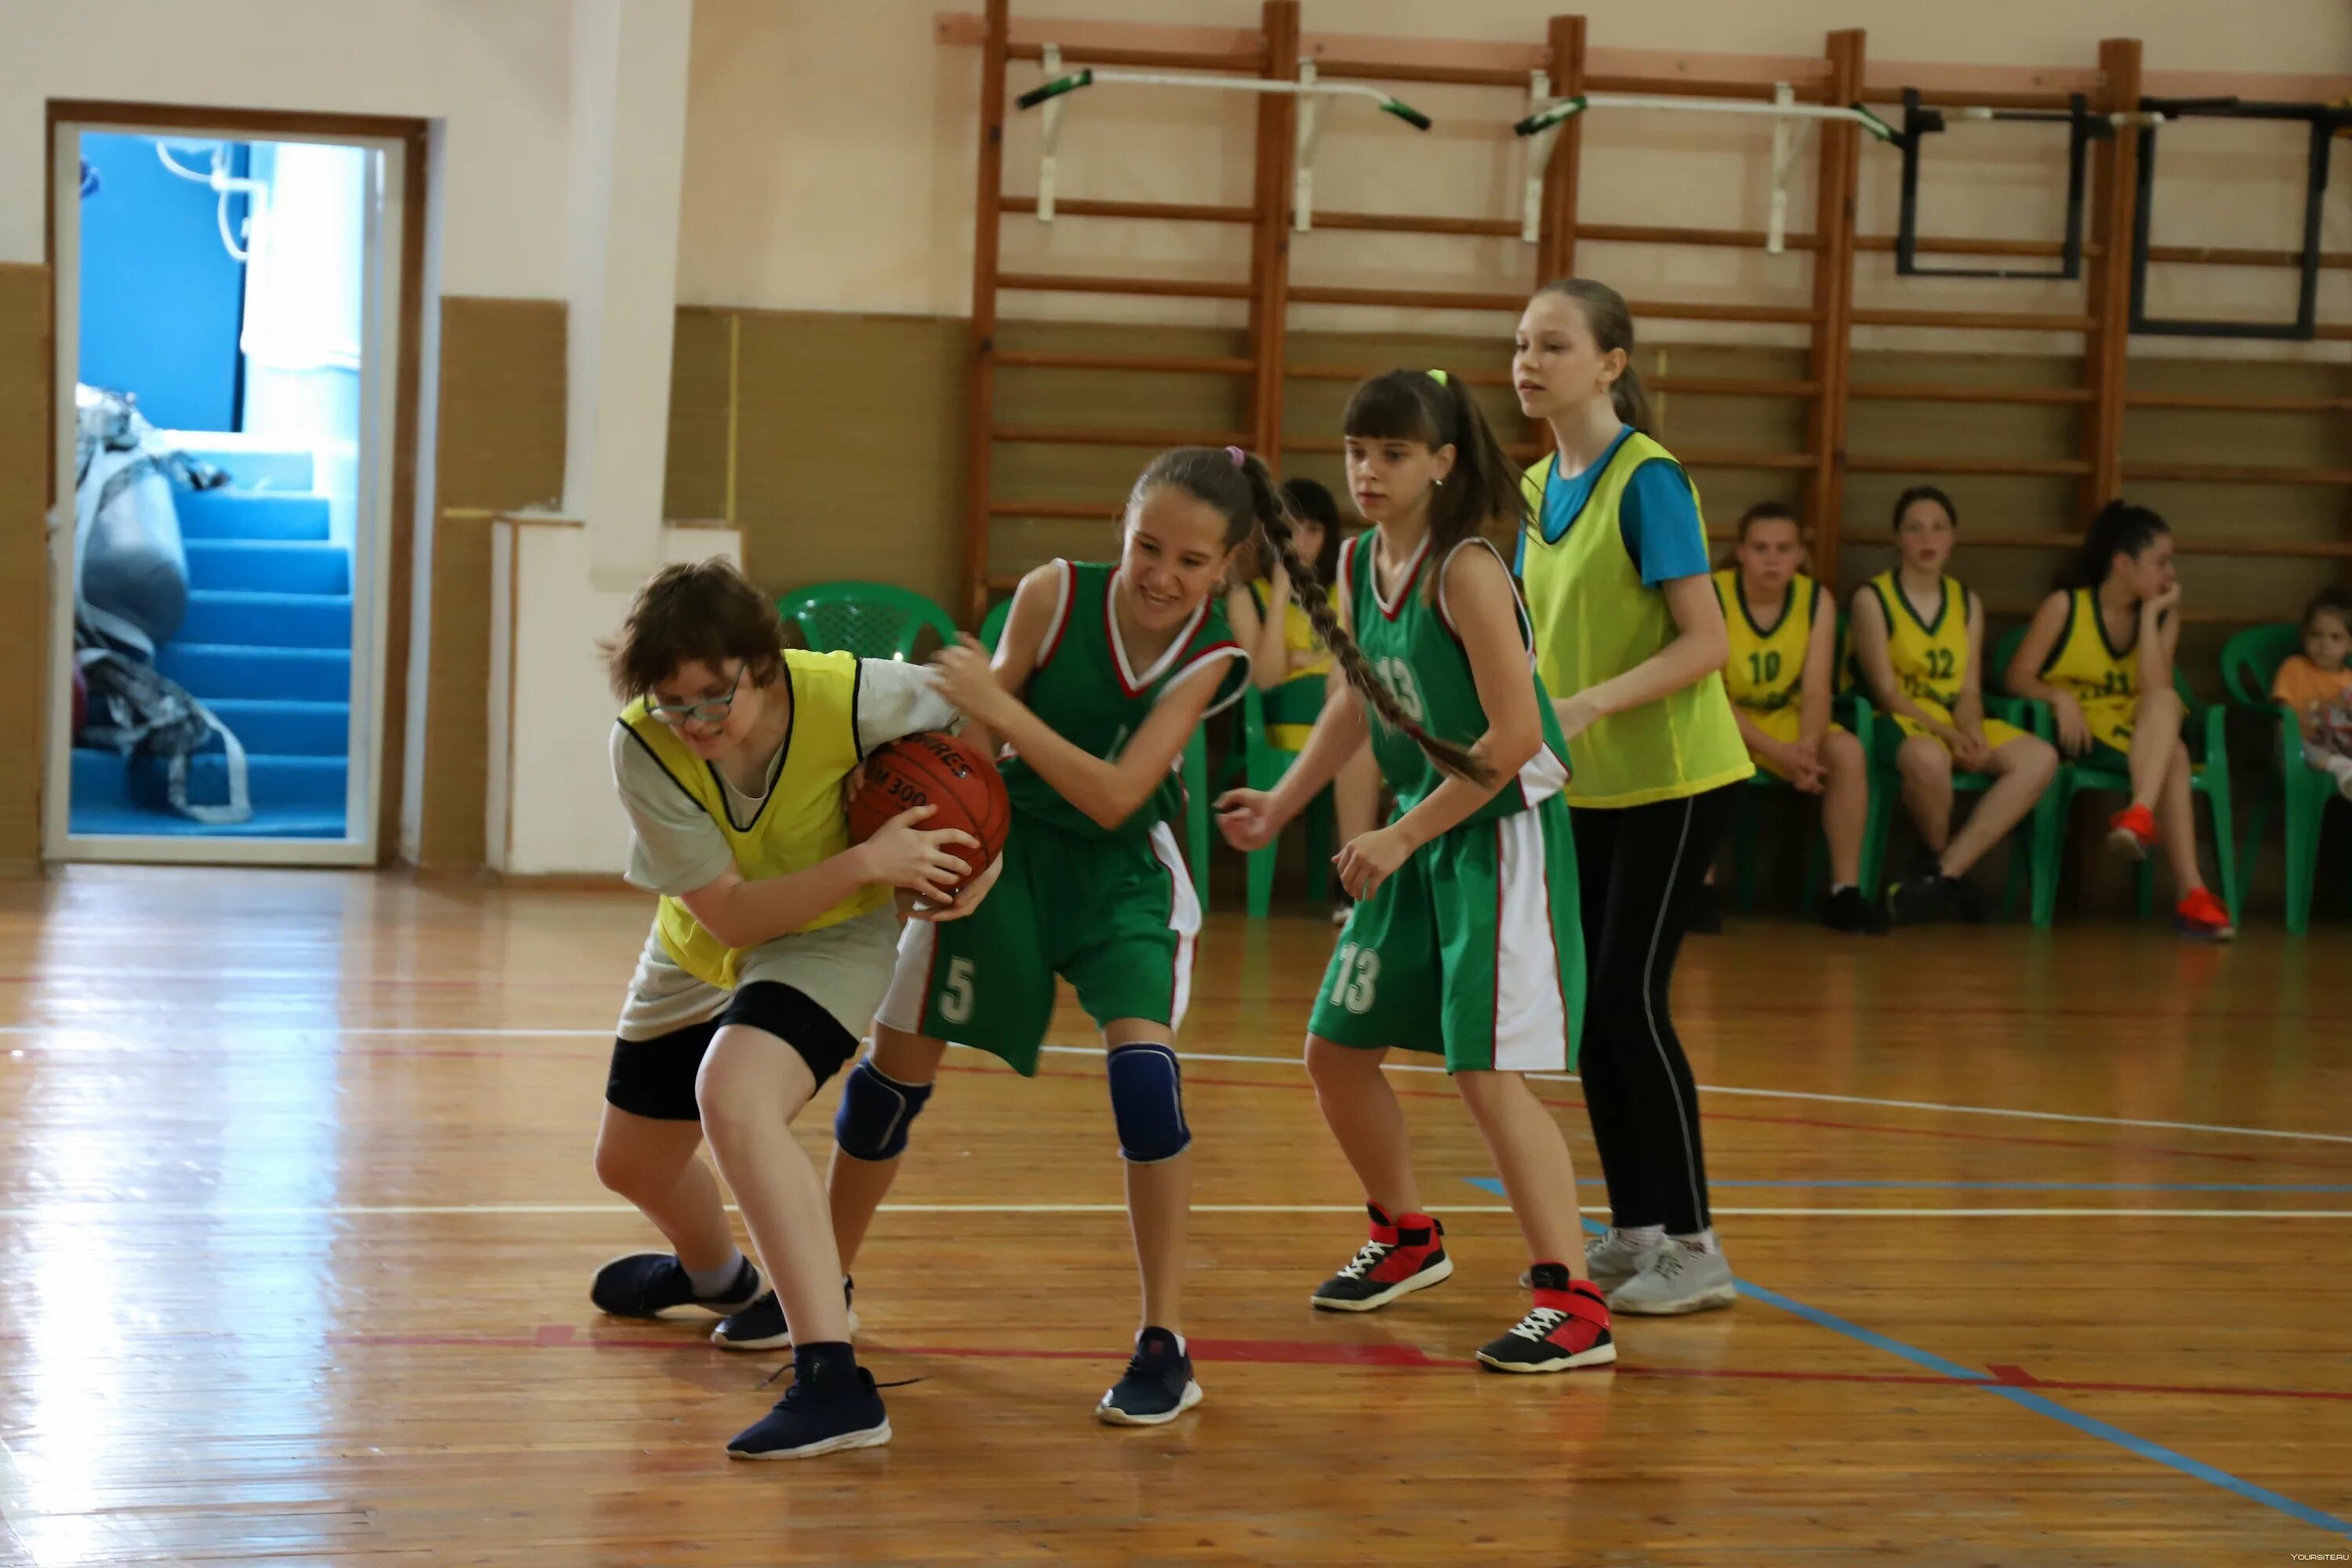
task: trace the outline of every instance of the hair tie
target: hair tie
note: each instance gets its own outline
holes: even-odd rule
[[[1425,374],[1433,381],[1442,386],[1450,384],[1449,375],[1445,371],[1439,369],[1430,369]]]
[[[1227,446],[1224,449],[1234,468],[1238,469],[1245,467],[1247,455],[1239,446]]]

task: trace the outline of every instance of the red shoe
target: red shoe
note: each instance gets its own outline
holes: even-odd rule
[[[2158,831],[2152,813],[2147,806],[2135,805],[2111,817],[2107,839],[2108,847],[2118,854],[2134,860],[2143,860],[2157,840]]]
[[[2176,906],[2174,920],[2176,930],[2182,935],[2202,940],[2220,942],[2231,940],[2236,933],[2225,907],[2208,889],[2199,888],[2182,897]]]
[[[1478,1362],[1493,1370],[1514,1373],[1550,1373],[1611,1363],[1617,1359],[1608,1307],[1599,1289],[1589,1280],[1570,1280],[1565,1264],[1538,1262],[1529,1271],[1535,1297],[1534,1307],[1517,1325],[1477,1352]]]
[[[1454,1266],[1443,1248],[1443,1224],[1425,1215],[1390,1215],[1375,1205],[1369,1205],[1370,1238],[1350,1262],[1316,1289],[1309,1300],[1318,1309],[1350,1311],[1370,1311],[1404,1294],[1430,1287],[1450,1277]]]

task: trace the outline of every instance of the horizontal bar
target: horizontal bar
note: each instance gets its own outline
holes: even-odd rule
[[[1675,91],[1661,93],[1620,93],[1588,90],[1524,117],[1512,126],[1516,136],[1529,137],[1590,110],[1605,109],[1644,110],[1748,115],[1784,120],[1811,120],[1858,123],[1871,135],[1884,142],[1895,142],[1900,136],[1885,120],[1858,106],[1778,101],[1776,97],[1759,103],[1741,98],[1696,96]]]
[[[1370,86],[1358,82],[1224,75],[1169,75],[1157,72],[1101,68],[1090,63],[1018,95],[1013,104],[1023,111],[1097,84],[1122,84],[1223,91],[1277,97],[1359,97],[1368,99],[1382,110],[1423,132],[1431,129],[1432,121],[1419,110]]]
[[[2261,465],[2126,462],[2122,468],[2125,479],[2210,483],[2333,486],[2352,484],[2352,469]]]
[[[2011,330],[2063,331],[2089,333],[2095,331],[2095,319],[2088,315],[2054,315],[2020,312],[1943,311],[1903,310],[1854,310],[1850,316],[1854,325],[1907,326],[1959,330]]]
[[[1517,220],[1502,220],[1356,213],[1329,213],[1318,208],[1313,214],[1314,227],[1372,232],[1412,233],[1465,237],[1518,238],[1523,229]]]
[[[1246,51],[1219,52],[1086,47],[1081,50],[1073,45],[1073,52],[1083,52],[1088,63],[1109,67],[1217,71],[1260,69],[1265,61],[1263,45]],[[1008,59],[1043,61],[1043,44],[1015,42],[1007,46]]]
[[[1055,205],[1056,217],[1068,216],[1217,223],[1245,225],[1255,222],[1255,210],[1247,206],[1057,199]],[[1007,196],[1001,201],[1000,211],[1009,214],[1034,214],[1038,205],[1035,196]]]
[[[2084,542],[2079,534],[2053,532],[2030,533],[1986,532],[1972,528],[1954,535],[1956,541],[1974,549],[2003,548],[2066,551],[2078,549]],[[1840,533],[1841,542],[1894,547],[1895,542],[1891,532],[1846,531]]]
[[[1065,519],[1107,521],[1118,516],[1120,507],[1120,500],[1110,499],[1093,502],[991,500],[986,508],[990,516],[1044,520]]]
[[[1519,312],[1529,296],[1525,292],[1498,293],[1318,287],[1293,287],[1287,296],[1293,304],[1357,305],[1417,309],[1486,310]]]
[[[1300,380],[1360,382],[1385,374],[1397,366],[1352,365],[1295,363],[1286,364],[1285,374],[1287,378]],[[1513,377],[1507,370],[1482,371],[1458,371],[1448,369],[1449,375],[1471,384],[1482,386],[1508,386],[1513,384]],[[1295,448],[1296,443],[1286,442],[1286,447]]]
[[[2303,258],[2301,251],[2215,247],[2151,246],[2147,253],[2152,262],[2184,265],[2249,266],[2301,268]],[[2323,269],[2352,269],[2352,252],[2323,252],[2318,264]]]
[[[1213,447],[1246,446],[1251,438],[1247,432],[1082,427],[997,426],[991,429],[992,439],[1003,443],[1038,445],[1083,445],[1159,448],[1181,447]]]
[[[1578,223],[1574,233],[1580,241],[1637,244],[1662,244],[1761,249],[1767,246],[1767,236],[1764,230],[1726,229],[1669,226],[1636,226]],[[1811,234],[1790,234],[1784,237],[1785,249],[1808,251],[1819,249],[1819,237]]]
[[[1583,84],[1589,92],[1757,100],[1769,104],[1775,97],[1773,83],[1603,74],[1588,74]],[[1826,83],[1818,80],[1806,83],[1792,83],[1794,100],[1800,103],[1822,103],[1827,101]]]
[[[1257,367],[1253,360],[1239,356],[1199,356],[1167,354],[1118,354],[999,349],[993,356],[998,368],[1039,368],[1191,374],[1254,374]]]
[[[1039,292],[1103,293],[1205,299],[1248,299],[1253,291],[1247,282],[1192,282],[1187,280],[1075,275],[999,273],[997,289]]]
[[[2026,477],[2074,477],[2090,473],[2090,464],[2084,459],[2038,459],[1959,457],[1893,457],[1848,453],[1844,462],[1849,472],[1881,473],[1913,473]]]
[[[2211,247],[2151,247],[2148,253],[2151,262],[2178,265],[2300,268],[2301,251]],[[2063,254],[2063,243],[2056,241],[1922,236],[1916,243],[1920,254],[1971,255],[2060,259]],[[1859,252],[1891,253],[1895,249],[1895,237],[1889,235],[1857,235],[1854,245]],[[2330,269],[2352,269],[2352,252],[2324,252],[2319,266]],[[2087,259],[2099,258],[2103,248],[2097,242],[2085,239],[2081,251]],[[1578,230],[1580,237],[1593,237],[1593,227],[1585,226]],[[1790,236],[1787,244],[1797,247],[1798,237]]]
[[[1855,383],[1849,385],[1849,396],[1856,400],[2032,405],[2087,404],[2095,399],[2091,389],[2079,387],[2011,387],[1909,383]]]
[[[2064,249],[2062,242],[2023,239],[2002,239],[1969,237],[1921,237],[1916,243],[1919,253],[2035,258],[2062,258]],[[1856,251],[1890,254],[1896,249],[1896,237],[1889,235],[1856,235]],[[2102,250],[2095,243],[2086,240],[2082,252],[2087,258],[2096,258]]]
[[[1809,379],[1783,379],[1668,374],[1643,377],[1643,385],[1654,393],[1680,393],[1703,395],[1811,397],[1820,392],[1820,382]]]
[[[2126,390],[2125,400],[2127,406],[2155,409],[2185,409],[2218,411],[2296,413],[2352,412],[2352,395],[2321,396],[2292,396]]]
[[[2182,536],[2176,539],[2176,549],[2181,553],[2281,559],[2352,559],[2352,541],[2257,541]]]
[[[1439,85],[1492,86],[1526,91],[1529,78],[1528,70],[1462,66],[1422,65],[1338,58],[1314,60],[1318,72],[1367,79]]]
[[[1685,468],[1768,471],[1812,469],[1819,466],[1820,459],[1813,454],[1806,452],[1777,453],[1729,450],[1686,449],[1675,447],[1672,454]]]

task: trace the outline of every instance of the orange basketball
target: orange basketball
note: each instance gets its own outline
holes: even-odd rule
[[[897,816],[926,804],[937,808],[919,826],[923,831],[961,830],[981,841],[980,851],[961,853],[971,876],[984,870],[1003,850],[1010,827],[1010,804],[1005,786],[992,762],[977,749],[950,733],[933,731],[907,735],[875,750],[866,760],[864,782],[848,804],[848,827],[852,843],[863,842]]]

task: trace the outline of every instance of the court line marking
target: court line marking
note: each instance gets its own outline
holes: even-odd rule
[[[151,1205],[139,1198],[61,1198],[40,1205],[0,1207],[0,1218],[51,1217],[71,1210],[127,1211],[141,1219],[226,1219],[289,1217],[580,1215],[634,1215],[634,1206],[612,1204],[349,1205],[235,1206]],[[2352,1220],[2352,1209],[2264,1209],[2100,1207],[1948,1208],[1913,1207],[1715,1207],[1711,1213],[1727,1217],[2041,1218],[2189,1218]],[[1127,1215],[1125,1203],[885,1204],[879,1212],[915,1214]],[[1189,1208],[1195,1214],[1362,1214],[1362,1204],[1193,1204]],[[1436,1214],[1510,1214],[1508,1205],[1442,1205],[1432,1209]],[[1491,1183],[1493,1178],[1465,1178],[1476,1185]],[[1590,1210],[1607,1213],[1606,1205],[1588,1205]]]
[[[2352,1144],[2352,1134],[2087,1114],[1701,1083],[1701,1093],[1922,1110],[1959,1114],[2346,1144]],[[220,1026],[247,1037],[257,1034],[352,1037],[494,1038],[610,1039],[609,1030],[509,1027],[447,1027],[383,1026],[241,1026],[228,1022]],[[1223,1063],[1298,1066],[1300,1058],[1183,1050],[1185,1060]],[[100,1027],[85,1022],[56,1025],[0,1025],[0,1037],[39,1036]],[[1040,1048],[1045,1053],[1101,1057],[1104,1047],[1046,1044]],[[1385,1064],[1393,1070],[1444,1074],[1443,1065],[1394,1061]],[[1531,1073],[1525,1076],[1538,1081],[1581,1083],[1578,1074]],[[150,1040],[154,1031],[145,1024],[125,1023]]]
[[[2323,1530],[2352,1538],[2352,1523],[2099,1419],[2073,1411],[2041,1394],[1997,1380],[1990,1373],[1974,1370],[1740,1278],[1737,1281],[1741,1291],[1755,1300],[1953,1380],[1958,1384],[1975,1387],[2087,1435]],[[1588,1217],[1583,1226],[1596,1235],[1606,1229]]]

